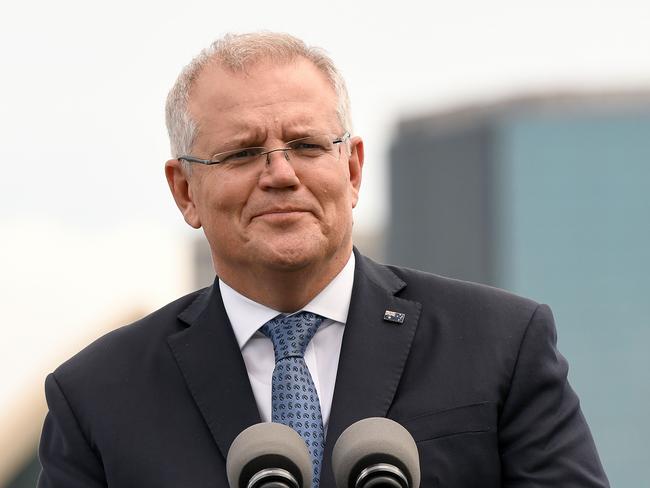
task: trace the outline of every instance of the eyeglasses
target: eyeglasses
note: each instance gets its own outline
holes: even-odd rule
[[[181,156],[176,159],[205,165],[226,164],[237,166],[244,166],[259,161],[266,155],[266,164],[270,163],[270,155],[275,152],[283,152],[287,161],[307,162],[316,160],[325,156],[330,156],[336,159],[340,156],[340,144],[345,142],[350,138],[350,134],[346,132],[343,136],[337,137],[329,135],[318,135],[301,138],[287,142],[285,147],[272,149],[264,147],[252,147],[236,149],[215,154],[209,159],[202,159],[187,155]]]

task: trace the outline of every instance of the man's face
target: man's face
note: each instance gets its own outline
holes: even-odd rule
[[[175,160],[168,162],[167,175],[177,202],[187,222],[194,227],[202,226],[210,244],[217,273],[228,280],[245,270],[251,273],[272,270],[286,271],[309,267],[325,274],[333,267],[340,269],[351,252],[352,209],[357,203],[363,157],[362,140],[355,138],[335,151],[336,157],[322,157],[310,164],[300,164],[285,159],[283,152],[272,152],[268,165],[264,157],[255,164],[241,166],[218,164],[207,166],[193,163],[191,175],[186,179]],[[336,138],[344,133],[336,113],[337,97],[325,77],[311,62],[299,57],[291,63],[274,65],[262,60],[243,73],[233,73],[214,63],[205,67],[192,88],[189,107],[199,129],[191,155],[208,160],[215,154],[233,149],[256,146],[271,148],[284,147],[286,142],[310,135],[329,134]]]

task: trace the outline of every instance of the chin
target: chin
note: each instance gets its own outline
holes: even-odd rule
[[[330,259],[335,254],[335,250],[329,249],[331,245],[325,237],[326,236],[310,235],[308,236],[297,236],[276,240],[270,239],[259,243],[254,252],[255,260],[260,263],[263,263],[268,267],[286,271],[297,271]]]
[[[260,253],[257,257],[261,263],[265,263],[267,266],[288,271],[295,270],[299,270],[307,267],[322,259],[322,253],[315,249],[303,245],[301,246],[287,246],[268,248]]]

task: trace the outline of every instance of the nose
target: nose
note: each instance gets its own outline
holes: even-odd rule
[[[288,152],[289,150],[285,148],[276,148],[278,149],[269,150],[264,153],[262,153],[266,155],[266,163],[267,165],[271,164],[271,155],[276,152],[281,152],[283,153],[286,160],[289,161],[290,159]]]
[[[260,176],[259,181],[260,186],[265,189],[291,188],[300,184],[300,181],[290,160],[288,152],[283,149],[277,149],[268,152],[266,155],[266,164]]]

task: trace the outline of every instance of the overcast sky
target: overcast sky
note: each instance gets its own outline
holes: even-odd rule
[[[181,67],[212,39],[226,32],[265,29],[287,31],[328,50],[344,72],[350,86],[356,132],[366,138],[366,179],[357,218],[360,227],[381,225],[386,207],[385,154],[397,117],[461,103],[534,90],[562,88],[641,86],[650,80],[650,2],[575,0],[551,1],[490,1],[310,2],[121,1],[101,2],[86,0],[42,1],[15,2],[1,14],[2,87],[0,95],[3,171],[0,213],[1,218],[49,217],[76,226],[111,227],[125,220],[145,219],[173,226],[180,223],[163,178],[162,165],[169,154],[163,120],[163,99]]]
[[[348,1],[312,2],[270,1],[141,1],[43,0],[5,3],[0,9],[0,115],[0,155],[3,164],[0,181],[1,267],[0,298],[6,311],[2,337],[16,346],[0,357],[0,409],[24,389],[25,379],[38,380],[68,353],[74,338],[127,315],[135,306],[147,310],[172,299],[190,286],[186,241],[189,235],[168,193],[162,165],[169,155],[163,117],[163,101],[179,70],[207,43],[224,33],[263,29],[286,31],[327,49],[348,79],[356,133],[366,140],[366,167],[356,226],[373,231],[385,222],[388,194],[385,156],[398,118],[465,104],[543,90],[644,88],[650,84],[650,1],[553,0],[549,1]]]

